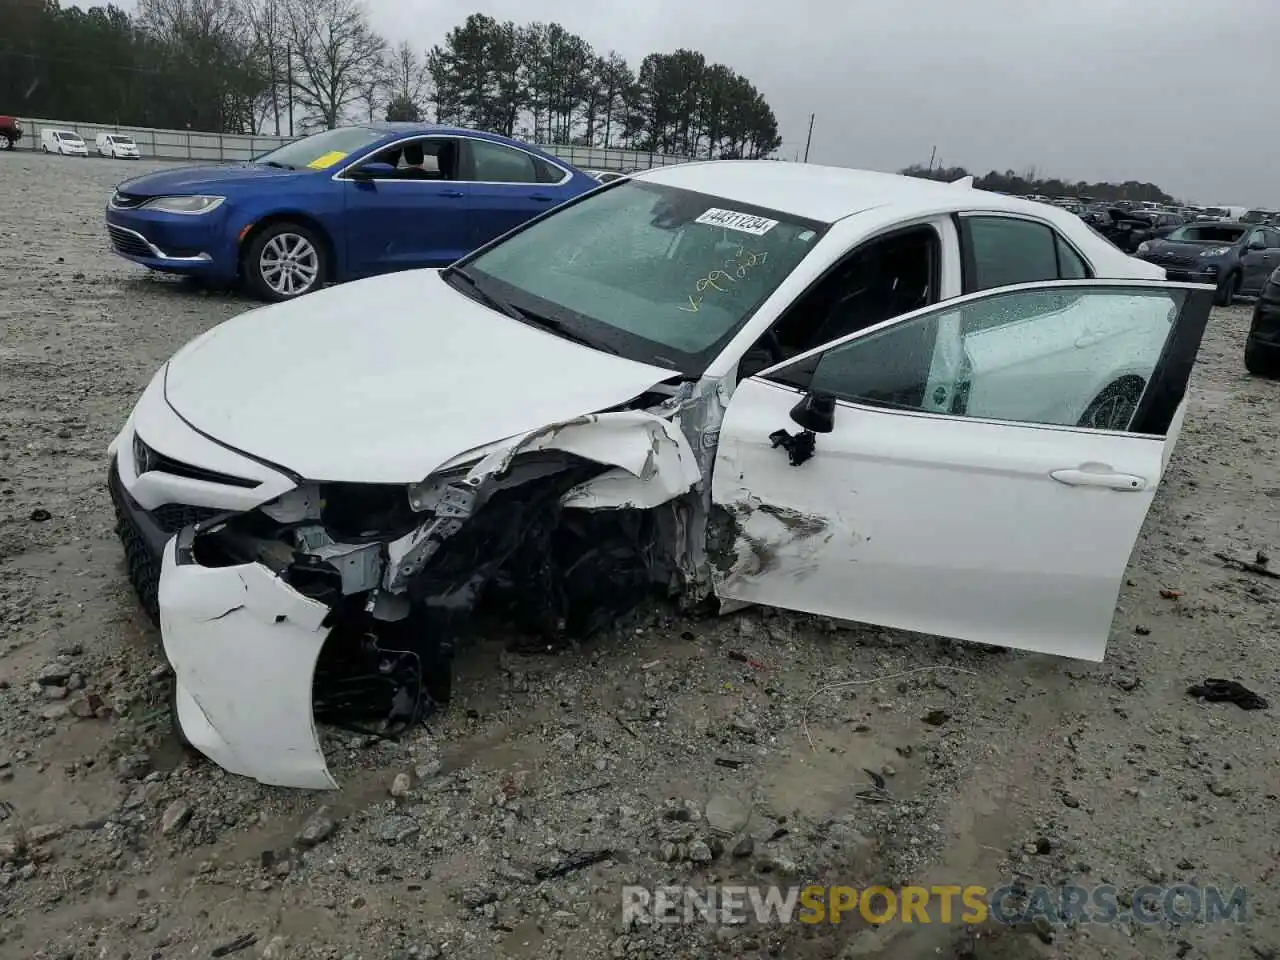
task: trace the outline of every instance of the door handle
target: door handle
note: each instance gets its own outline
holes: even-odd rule
[[[442,190],[437,194],[442,197],[453,198],[461,198],[465,195],[463,192],[455,190]]]
[[[551,202],[555,197],[543,194],[534,194],[529,197],[530,200],[541,202]]]
[[[1078,337],[1074,345],[1078,348],[1084,348],[1092,346],[1100,342],[1103,338],[1102,334],[1091,332],[1086,332]]]
[[[1140,492],[1147,487],[1147,480],[1141,476],[1115,472],[1110,466],[1096,463],[1087,463],[1074,468],[1064,468],[1051,471],[1049,476],[1055,480],[1070,486],[1091,486],[1125,492]]]

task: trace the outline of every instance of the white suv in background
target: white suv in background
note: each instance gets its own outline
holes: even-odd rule
[[[119,134],[99,133],[96,139],[96,146],[97,152],[101,157],[139,159],[140,155],[137,144],[130,136]]]

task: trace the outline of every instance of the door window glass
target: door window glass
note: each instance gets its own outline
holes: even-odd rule
[[[1048,227],[1031,221],[1002,217],[972,217],[964,219],[972,255],[972,276],[965,288],[972,292],[1003,286],[1058,278],[1058,265],[1054,234]]]
[[[458,180],[458,142],[455,138],[439,137],[429,137],[399,143],[385,149],[370,157],[369,162],[386,163],[395,168],[393,178],[408,180]]]
[[[499,144],[481,140],[471,140],[470,144],[474,165],[474,180],[480,182],[517,183],[534,183],[539,182],[533,158],[530,154]]]
[[[534,157],[533,161],[538,182],[550,184],[557,184],[565,178],[565,171],[548,161]]]
[[[808,387],[851,402],[911,410],[1025,423],[1127,430],[1185,300],[1185,290],[1104,289],[1013,291],[926,314],[834,348],[820,357]]]
[[[1074,250],[1062,237],[1055,235],[1057,245],[1059,268],[1058,279],[1084,279],[1089,277],[1088,267]]]

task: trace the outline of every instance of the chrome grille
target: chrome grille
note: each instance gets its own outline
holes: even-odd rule
[[[117,252],[131,256],[150,257],[155,256],[144,240],[133,232],[111,224],[107,224],[107,229],[112,246]]]

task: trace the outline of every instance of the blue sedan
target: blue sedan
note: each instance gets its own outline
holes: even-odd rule
[[[216,283],[244,282],[259,298],[274,301],[293,299],[322,285],[399,270],[445,265],[559,203],[598,187],[599,181],[534,147],[497,135],[447,127],[386,123],[339,128],[294,141],[243,165],[176,168],[120,183],[106,209],[106,227],[115,253],[155,270],[189,275]]]

